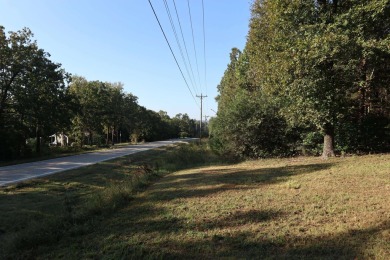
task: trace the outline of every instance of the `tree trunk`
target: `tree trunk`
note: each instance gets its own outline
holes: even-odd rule
[[[111,131],[112,129],[111,134],[111,140],[113,146],[114,144],[114,130],[115,132],[114,127],[112,127]]]
[[[108,145],[109,139],[109,127],[107,127],[106,140],[106,145]]]
[[[40,133],[39,125],[37,125],[36,128],[36,153],[39,155],[41,151],[41,148],[40,150],[41,146]]]
[[[324,129],[324,138],[323,149],[322,158],[325,159],[330,158],[328,157],[333,157],[335,156],[334,149],[334,127],[329,125],[326,125]]]
[[[92,145],[93,143],[93,135],[92,131],[89,131],[89,134],[88,145]]]

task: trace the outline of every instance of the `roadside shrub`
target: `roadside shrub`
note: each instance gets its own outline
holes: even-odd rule
[[[278,108],[272,105],[266,97],[261,95],[257,96],[253,93],[243,90],[239,90],[232,101],[227,108],[218,113],[217,117],[212,124],[212,137],[211,148],[219,154],[229,157],[244,158],[260,158],[276,156],[284,156],[289,155],[290,149],[288,137],[289,127],[285,119],[279,115]]]

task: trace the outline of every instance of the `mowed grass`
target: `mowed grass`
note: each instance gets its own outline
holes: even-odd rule
[[[107,199],[113,187],[121,187],[123,169],[135,167],[136,158],[130,164],[128,158],[103,164],[97,169],[93,167],[35,182],[25,187],[13,187],[0,191],[1,236],[0,241],[19,241],[20,248],[7,246],[8,256],[15,258],[29,257],[47,259],[59,258],[70,259],[137,259],[141,258],[206,259],[224,258],[273,259],[389,259],[390,253],[390,155],[376,155],[331,159],[326,161],[316,158],[275,159],[252,161],[229,165],[215,165],[218,160],[205,148],[184,146],[180,148],[169,148],[163,151],[154,151],[155,157],[149,157],[149,161],[138,164],[138,170],[128,170],[126,174],[144,174],[148,172],[160,173],[147,181],[143,187],[134,189],[121,199]],[[13,207],[16,215],[25,213],[31,224],[40,219],[50,219],[50,215],[56,215],[54,208],[60,208],[68,221],[60,222],[62,231],[47,229],[46,233],[55,232],[49,241],[26,244],[27,238],[11,239],[13,235],[31,227],[19,226],[19,231],[12,225],[11,214],[5,212]],[[89,208],[80,201],[94,202],[88,197],[97,192],[107,205]],[[32,224],[37,234],[44,235],[37,224]],[[191,157],[196,167],[189,169],[185,167],[191,165]],[[79,217],[78,208],[87,217]],[[4,228],[3,220],[10,226]],[[167,174],[179,168],[185,169]],[[110,204],[119,201],[120,206]],[[30,240],[37,236],[32,232]],[[175,161],[181,164],[174,166]],[[163,154],[171,154],[164,158]]]

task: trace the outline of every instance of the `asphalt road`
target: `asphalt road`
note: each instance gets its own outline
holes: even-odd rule
[[[26,180],[44,176],[68,170],[82,167],[104,161],[151,149],[172,144],[174,143],[183,142],[183,139],[176,139],[174,140],[162,141],[147,143],[140,145],[131,145],[113,149],[78,155],[70,156],[47,160],[21,164],[2,167],[0,167],[0,186],[4,186]],[[189,141],[194,139],[184,139]]]

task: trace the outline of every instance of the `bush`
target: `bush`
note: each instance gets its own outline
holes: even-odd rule
[[[218,153],[227,156],[231,156],[239,158],[260,158],[272,156],[285,156],[290,154],[289,136],[288,132],[290,131],[286,121],[278,114],[278,108],[273,106],[264,96],[254,97],[254,94],[244,90],[239,90],[234,99],[229,105],[230,106],[218,113],[218,117],[212,122],[212,130],[211,147]]]

